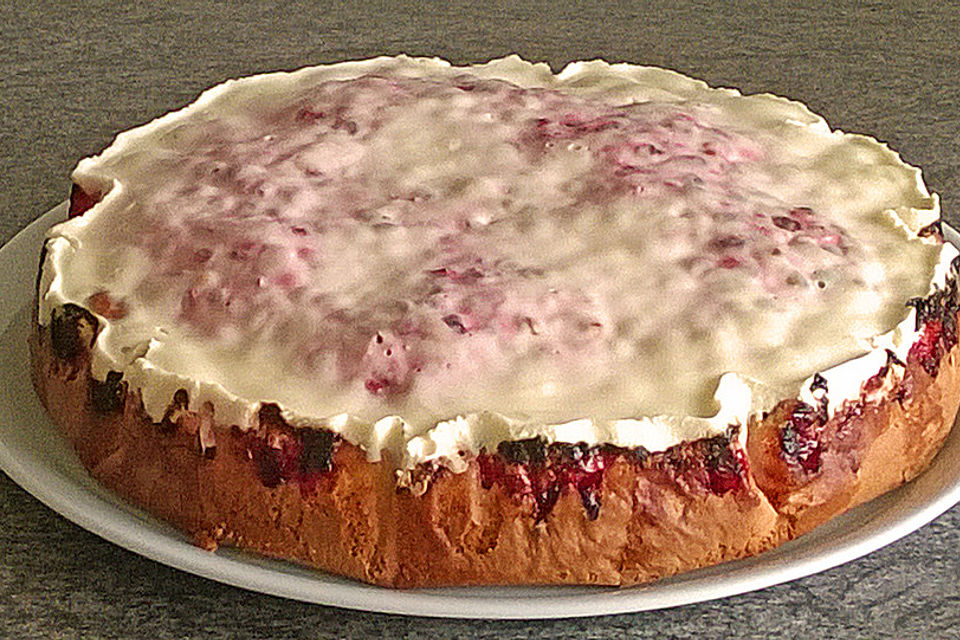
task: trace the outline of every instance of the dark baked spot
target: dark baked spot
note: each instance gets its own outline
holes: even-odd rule
[[[940,220],[938,220],[920,229],[917,234],[920,237],[932,237],[942,241],[943,239],[942,225]]]
[[[42,278],[43,270],[48,250],[46,240],[41,249],[38,267],[36,273],[34,290],[38,295],[42,295],[39,291],[40,285]]]

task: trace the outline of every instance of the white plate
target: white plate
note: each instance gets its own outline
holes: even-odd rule
[[[31,387],[26,344],[37,261],[43,231],[66,214],[65,202],[25,229],[0,250],[0,380],[0,469],[39,500],[73,522],[122,547],[178,569],[251,590],[309,602],[370,611],[433,616],[481,618],[552,618],[621,613],[669,607],[743,593],[813,574],[867,554],[916,530],[960,501],[960,465],[954,464],[960,454],[960,429],[954,429],[931,467],[912,483],[837,518],[806,536],[756,557],[692,572],[645,586],[619,589],[580,587],[460,588],[398,591],[374,587],[282,562],[269,560],[229,549],[210,553],[192,546],[185,536],[115,497],[92,480],[47,418]],[[956,244],[959,235],[947,229],[948,239]]]

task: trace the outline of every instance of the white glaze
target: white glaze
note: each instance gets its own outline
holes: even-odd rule
[[[58,304],[84,301],[102,289],[128,304],[122,320],[105,320],[94,351],[94,376],[118,369],[143,395],[146,411],[157,420],[178,388],[187,389],[192,409],[211,401],[218,421],[247,428],[261,402],[278,402],[291,423],[330,427],[366,449],[373,460],[388,448],[405,468],[436,458],[456,459],[509,438],[531,437],[663,449],[687,439],[713,434],[788,395],[807,397],[811,373],[823,370],[830,386],[831,410],[857,393],[886,347],[908,348],[913,322],[902,303],[942,281],[948,256],[916,233],[939,217],[937,198],[928,194],[917,171],[873,139],[834,132],[800,104],[769,96],[743,97],[664,70],[593,62],[572,64],[557,75],[513,57],[466,70],[435,60],[377,59],[232,81],[206,92],[190,107],[123,134],[102,155],[81,161],[72,178],[85,190],[108,195],[86,214],[51,229],[41,289],[40,321]],[[476,78],[505,80],[538,92],[490,82],[470,92],[455,88],[467,71]],[[331,84],[372,73],[390,78]]]

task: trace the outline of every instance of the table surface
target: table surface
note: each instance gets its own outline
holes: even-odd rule
[[[839,129],[865,133],[887,142],[910,163],[921,166],[930,189],[940,193],[947,222],[960,223],[960,11],[949,3],[802,3],[622,2],[583,4],[566,0],[545,4],[461,2],[323,3],[105,3],[17,3],[0,0],[0,242],[66,197],[69,171],[78,159],[103,149],[116,133],[183,105],[204,89],[229,77],[382,54],[438,55],[457,63],[478,62],[514,52],[559,68],[571,60],[595,58],[664,66],[747,93],[770,92],[801,100]],[[802,580],[727,599],[656,612],[562,621],[475,622],[413,618],[339,610],[264,596],[178,572],[107,543],[48,510],[0,472],[0,637],[376,637],[700,637],[960,638],[959,507],[902,540],[864,558]]]

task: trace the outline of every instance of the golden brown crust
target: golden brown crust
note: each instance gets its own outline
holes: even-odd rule
[[[612,456],[602,479],[602,507],[591,521],[577,492],[566,486],[546,517],[538,517],[534,503],[517,497],[497,483],[485,483],[477,460],[464,473],[435,472],[422,496],[398,488],[391,460],[371,464],[358,447],[342,441],[333,454],[333,470],[313,482],[264,485],[246,433],[214,422],[215,456],[200,447],[197,416],[191,413],[171,430],[147,418],[136,395],[127,391],[120,410],[103,412],[92,406],[88,351],[84,349],[70,359],[59,358],[51,346],[50,332],[38,325],[31,338],[34,383],[42,400],[93,476],[124,498],[190,534],[200,546],[232,545],[380,585],[406,587],[479,584],[634,584],[762,552],[807,531],[831,517],[914,478],[932,459],[951,427],[960,397],[960,365],[956,346],[943,359],[935,378],[915,363],[907,363],[904,375],[910,393],[890,393],[877,402],[865,402],[855,411],[840,411],[822,427],[828,441],[817,473],[798,473],[785,462],[776,440],[794,401],[784,401],[764,419],[751,425],[736,487],[712,493],[696,483],[666,454],[653,454],[641,464],[625,455]],[[727,444],[737,454],[740,445],[734,440]]]

